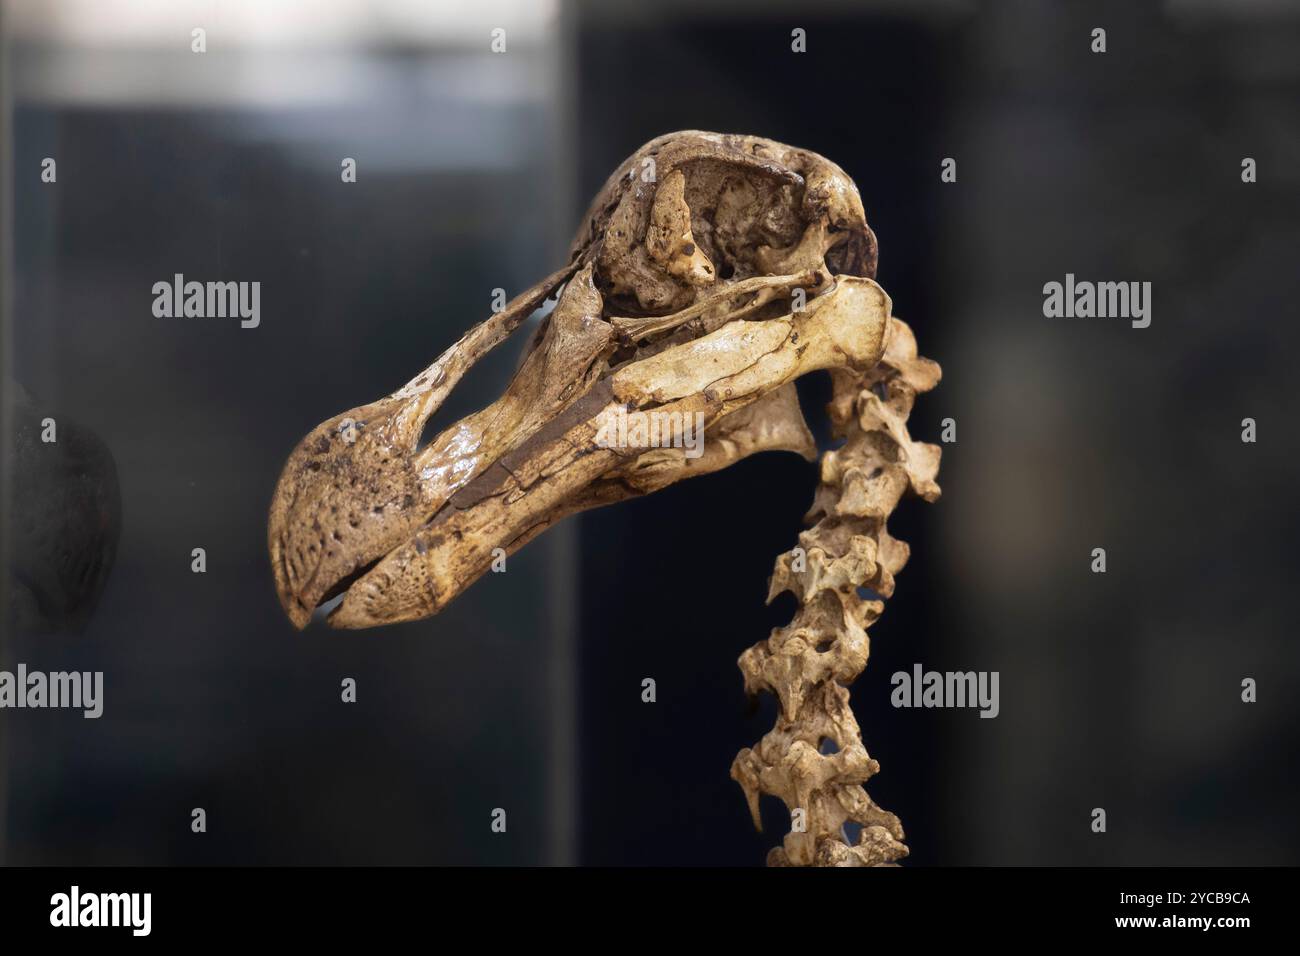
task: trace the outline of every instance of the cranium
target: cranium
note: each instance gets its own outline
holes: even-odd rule
[[[801,706],[839,708],[808,725],[858,734],[850,712],[827,682],[852,678],[865,662],[865,622],[855,590],[897,570],[907,549],[882,531],[892,501],[881,514],[836,512],[838,497],[869,496],[902,471],[931,486],[938,457],[905,438],[909,395],[926,387],[907,327],[891,317],[891,300],[875,281],[876,243],[854,183],[838,166],[814,153],[756,137],[691,131],[657,137],[626,160],[598,193],[574,241],[568,263],[480,323],[396,393],[323,421],[297,445],[283,471],[271,504],[268,541],[278,595],[293,624],[304,627],[319,603],[343,595],[327,619],[334,627],[365,628],[434,615],[490,568],[495,555],[512,553],[566,515],[658,490],[681,479],[714,472],[758,451],[787,449],[814,461],[817,451],[798,406],[792,382],[805,373],[829,368],[836,388],[831,417],[850,443],[823,459],[823,486],[815,511],[834,524],[825,543],[807,553],[821,577],[795,584],[788,567],[777,574],[820,618],[822,628],[857,629],[847,662],[799,680],[798,700],[783,695],[782,755],[798,744]],[[836,794],[867,779],[875,764],[844,739],[834,767],[817,777],[816,790],[842,810],[818,810],[823,832],[788,851],[783,861],[888,862],[905,852],[896,818]],[[452,424],[421,447],[424,426],[470,367],[549,299],[555,298],[506,391],[494,403]],[[774,771],[789,787],[764,778],[765,758],[746,750],[733,771],[755,806],[759,788],[791,800],[810,798],[788,768]],[[750,689],[775,689],[797,663],[789,646],[764,659],[746,679]],[[609,442],[611,420],[631,414],[651,415],[667,429],[653,442],[640,436]],[[848,819],[864,824],[863,842],[850,853],[820,851],[818,841]],[[706,429],[702,455],[689,455],[683,433],[696,420]],[[840,595],[838,623],[823,614],[826,592]],[[859,476],[858,454],[889,459]],[[853,428],[879,438],[854,445]]]

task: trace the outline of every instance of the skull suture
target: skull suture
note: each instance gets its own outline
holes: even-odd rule
[[[748,690],[777,692],[783,707],[777,727],[755,751],[742,751],[731,771],[748,795],[756,824],[758,792],[779,795],[806,825],[769,859],[774,863],[877,864],[905,855],[899,821],[873,805],[860,785],[878,768],[862,747],[844,686],[867,662],[866,625],[879,615],[880,603],[857,595],[864,586],[885,597],[908,552],[883,526],[904,490],[935,498],[938,448],[911,442],[904,424],[914,396],[938,382],[938,366],[917,357],[910,330],[890,315],[891,301],[875,280],[876,244],[855,185],[838,166],[813,153],[755,137],[690,131],[655,138],[622,164],[595,199],[573,245],[569,262],[480,324],[393,395],[326,420],[299,443],[284,468],[271,505],[268,541],[278,595],[293,624],[303,628],[319,603],[343,595],[327,620],[335,627],[360,628],[420,619],[436,613],[490,568],[494,554],[513,552],[567,515],[658,490],[681,479],[714,472],[758,451],[788,449],[815,460],[816,449],[797,403],[793,381],[811,370],[830,369],[835,393],[829,410],[843,446],[822,456],[822,482],[797,561],[780,558],[771,591],[792,590],[802,604],[797,620],[741,657]],[[511,383],[498,401],[450,426],[421,449],[421,429],[470,367],[558,292]],[[654,443],[623,427],[611,443],[611,419],[644,414],[669,425]],[[683,432],[699,422],[706,432],[700,449]],[[854,846],[845,842],[844,822],[863,827]]]

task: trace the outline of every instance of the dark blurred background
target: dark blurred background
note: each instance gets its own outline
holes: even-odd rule
[[[794,544],[817,474],[795,456],[767,456],[555,528],[432,620],[369,632],[293,631],[275,601],[265,549],[266,505],[286,455],[317,421],[393,391],[490,310],[493,288],[517,292],[559,265],[589,198],[619,161],[650,137],[683,127],[754,133],[822,152],[856,179],[881,247],[880,280],[945,379],[912,413],[913,436],[937,442],[943,418],[957,420],[957,443],[945,444],[939,503],[904,502],[890,528],[913,548],[852,696],[868,750],[883,768],[867,789],[906,824],[914,864],[1296,864],[1300,667],[1287,601],[1298,564],[1296,318],[1300,287],[1300,7],[1292,3],[1183,0],[1168,3],[742,2],[217,3],[26,0],[4,4],[13,262],[5,264],[5,376],[33,406],[95,437],[111,454],[120,488],[120,542],[90,619],[46,633],[9,626],[2,665],[105,671],[105,715],[3,710],[4,861],[15,864],[206,863],[759,864],[789,824],[778,802],[764,803],[765,835],[754,832],[729,762],[773,725],[772,700],[749,710],[735,658],[791,616],[792,602],[762,603],[774,556]],[[890,674],[912,668],[1000,671],[1001,714],[891,708]],[[1082,279],[1152,282],[1153,323],[1043,317],[1042,286],[1070,272]],[[153,317],[153,282],[186,278],[262,282],[261,323]],[[522,347],[522,334],[473,371],[439,415],[446,422],[499,395]],[[33,573],[14,533],[34,503],[14,499],[6,517],[7,578]],[[827,383],[812,378],[800,390],[819,437]],[[191,808],[207,809],[209,833],[190,833]],[[339,702],[342,678],[358,680],[358,703]],[[1259,702],[1241,703],[1242,678],[1258,680]],[[208,53],[190,52],[192,28],[206,28]],[[1093,548],[1107,549],[1107,574],[1090,573]],[[508,810],[507,834],[489,830],[494,807]],[[957,159],[957,183],[940,182],[942,158]],[[207,573],[190,572],[192,548],[207,549]],[[1108,832],[1090,832],[1092,808],[1106,808]],[[343,157],[357,160],[357,183],[339,181]],[[1258,161],[1258,183],[1241,182],[1242,158]],[[57,183],[41,183],[42,158],[57,159]],[[1258,420],[1258,443],[1240,441],[1245,416]],[[1107,53],[1090,52],[1092,28],[1107,30]],[[657,680],[658,702],[641,702],[642,678]],[[494,27],[506,29],[506,53],[489,52]],[[806,30],[807,53],[791,52],[792,29]]]

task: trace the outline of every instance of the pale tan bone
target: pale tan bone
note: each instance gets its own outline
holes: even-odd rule
[[[791,383],[809,370],[830,369],[835,393],[828,411],[845,445],[822,456],[820,485],[799,550],[778,558],[768,600],[789,589],[801,604],[795,620],[741,656],[747,691],[773,691],[782,703],[777,727],[732,766],[758,825],[758,794],[776,795],[806,824],[768,858],[772,864],[862,865],[891,863],[906,852],[898,819],[874,806],[861,786],[879,767],[865,754],[844,686],[866,665],[869,627],[883,603],[858,594],[861,586],[887,598],[908,551],[885,531],[885,520],[905,492],[937,498],[938,449],[912,441],[904,424],[914,396],[938,382],[938,366],[917,357],[910,330],[890,315],[890,299],[875,282],[876,245],[854,183],[838,167],[813,153],[763,139],[691,131],[658,138],[627,159],[596,197],[573,245],[569,263],[475,328],[394,395],[328,419],[304,438],[287,462],[272,503],[267,537],[278,594],[293,624],[305,627],[316,605],[341,592],[331,625],[364,628],[433,615],[486,571],[495,554],[513,552],[569,514],[653,492],[685,478],[711,473],[762,450],[816,454]],[[418,445],[427,422],[468,368],[548,299],[558,296],[501,398]],[[600,439],[614,416],[651,412],[672,423],[665,437],[683,445],[682,426],[700,414],[707,429],[699,458],[678,447],[610,447]],[[845,821],[863,826],[855,846],[844,840]],[[822,755],[822,740],[834,740],[838,751]]]
[[[890,300],[872,280],[838,276],[835,290],[811,302],[805,312],[765,322],[736,321],[706,336],[623,367],[609,378],[609,388],[593,392],[581,419],[554,436],[507,455],[475,485],[467,486],[463,505],[457,502],[350,587],[330,620],[337,627],[362,627],[427,617],[442,608],[490,567],[494,549],[504,548],[613,467],[627,454],[596,446],[601,419],[621,409],[652,409],[662,414],[704,412],[706,425],[751,403],[806,372],[849,364],[869,368],[881,356]]]
[[[788,833],[782,846],[769,853],[770,865],[885,865],[906,855],[901,822],[872,803],[861,785],[879,769],[862,748],[859,729],[849,710],[847,685],[863,670],[870,650],[866,630],[881,614],[884,602],[859,595],[862,587],[888,598],[894,591],[894,577],[909,557],[907,546],[889,536],[884,523],[907,490],[929,500],[937,498],[938,447],[912,442],[905,424],[916,395],[937,385],[940,373],[937,364],[918,357],[912,331],[898,319],[891,319],[887,349],[880,363],[864,376],[838,372],[829,409],[834,429],[845,444],[822,455],[822,479],[810,517],[818,522],[800,536],[798,549],[779,556],[770,583],[768,601],[789,590],[801,604],[793,622],[745,652],[739,660],[748,693],[770,690],[782,704],[776,727],[754,750],[744,749],[733,762],[732,775],[744,790],[757,826],[759,794],[767,792],[807,811],[805,831]],[[842,837],[846,821],[860,825],[858,842],[851,846]],[[820,754],[823,739],[834,745],[835,753]]]

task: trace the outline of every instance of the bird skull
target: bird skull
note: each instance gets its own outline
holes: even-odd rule
[[[813,153],[756,137],[689,131],[655,138],[626,160],[598,193],[577,235],[567,263],[470,331],[403,387],[387,397],[329,418],[302,439],[283,468],[270,509],[268,540],[277,593],[292,623],[304,628],[318,604],[343,594],[328,620],[332,626],[358,628],[418,619],[434,614],[487,570],[495,553],[512,552],[568,514],[654,491],[687,477],[714,472],[761,450],[791,450],[813,460],[816,451],[793,392],[794,379],[815,369],[869,369],[882,357],[890,324],[890,299],[874,281],[877,249],[857,189],[840,167]],[[421,447],[423,427],[469,369],[550,298],[556,298],[507,388],[495,402],[447,427]],[[651,414],[672,425],[656,444],[601,440],[612,415]],[[687,455],[680,431],[690,422],[702,423],[705,438],[701,455]]]

